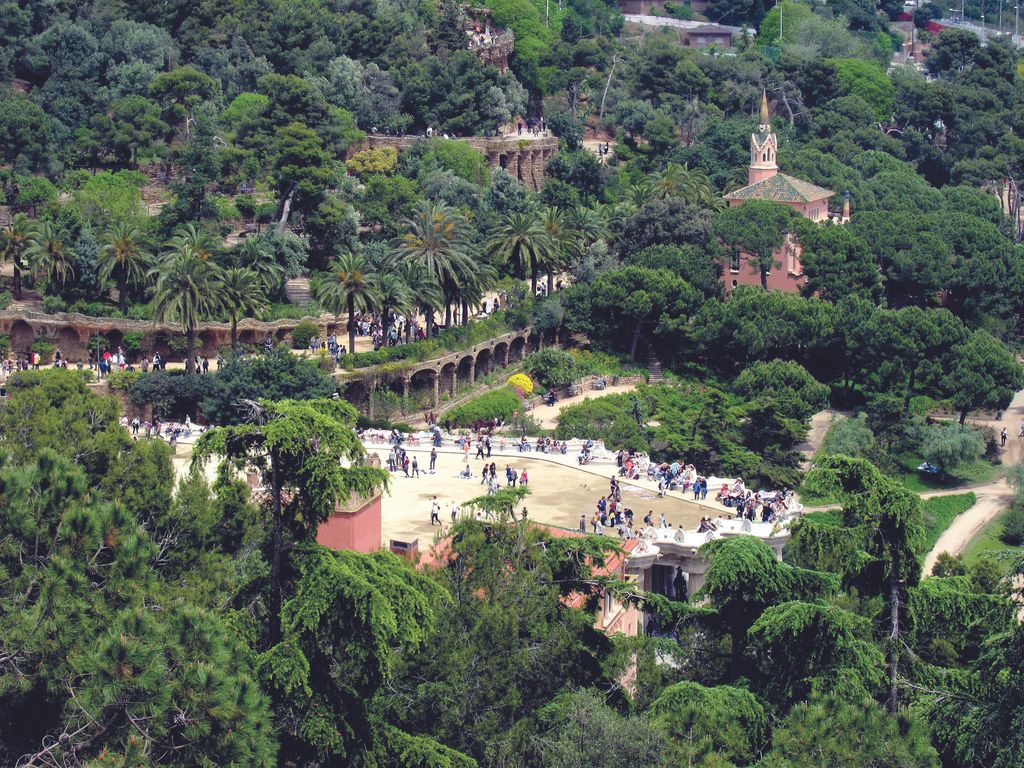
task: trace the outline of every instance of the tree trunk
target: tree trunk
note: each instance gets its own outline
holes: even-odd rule
[[[446,298],[445,305],[445,329],[451,328],[452,322],[452,307],[450,302]]]
[[[122,274],[118,282],[119,297],[118,302],[119,311],[123,314],[127,312],[127,274]]]
[[[272,560],[270,578],[271,583],[270,610],[270,641],[271,645],[278,643],[281,635],[280,622],[280,614],[282,601],[281,586],[281,562],[283,546],[282,493],[282,486],[278,466],[278,455],[276,447],[271,453],[272,495]]]
[[[231,322],[231,347],[233,355],[237,355],[237,318],[232,315]]]
[[[636,360],[637,350],[643,322],[642,320],[636,325],[631,344],[630,355],[631,359]]]
[[[434,318],[434,311],[433,307],[428,307],[425,314],[425,328],[426,336],[428,339],[432,337]]]
[[[462,324],[467,325],[470,319],[468,301],[463,299],[461,303],[462,313]]]
[[[890,596],[891,627],[889,641],[888,675],[889,679],[889,693],[887,705],[890,712],[895,712],[898,704],[898,692],[897,683],[898,679],[899,645],[900,641],[899,634],[900,601],[899,590],[900,583],[898,578],[899,566],[899,558],[897,554],[893,560],[889,586]]]
[[[536,257],[531,258],[531,284],[532,296],[536,297],[538,278],[538,266]]]
[[[968,407],[961,410],[959,419],[959,423],[962,427],[965,423],[966,417],[969,411]]]
[[[287,224],[290,213],[291,207],[296,189],[294,183],[282,197],[279,204],[278,213],[278,221],[277,230],[279,234],[283,233]]]
[[[17,265],[15,259],[13,269],[13,278],[12,283],[13,291],[13,295],[16,300],[21,300],[22,296],[22,289],[21,272]]]
[[[768,274],[768,270],[762,266],[760,268],[760,278],[762,287],[766,292],[768,289],[767,278]]]
[[[549,269],[547,272],[547,295],[553,295],[554,291],[554,281],[553,270]]]
[[[195,357],[195,328],[189,327],[186,331],[186,375],[194,375],[195,371],[194,359]]]
[[[354,321],[355,303],[353,294],[349,294],[348,299],[348,328],[349,350],[349,354],[355,354],[356,338],[356,330]]]

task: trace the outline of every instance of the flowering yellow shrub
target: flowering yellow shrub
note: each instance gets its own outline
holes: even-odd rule
[[[517,373],[509,377],[508,384],[517,390],[523,397],[527,397],[531,395],[534,389],[534,385],[531,379],[526,375],[522,373]]]

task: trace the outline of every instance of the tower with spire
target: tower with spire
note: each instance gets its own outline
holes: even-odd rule
[[[752,185],[772,177],[778,173],[777,159],[778,141],[776,136],[771,129],[768,104],[765,90],[762,90],[762,96],[760,105],[758,131],[751,135],[751,161],[748,172],[748,184]]]

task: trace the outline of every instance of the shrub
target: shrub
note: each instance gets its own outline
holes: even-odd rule
[[[318,338],[320,334],[320,328],[315,324],[308,321],[302,321],[296,325],[291,334],[292,346],[293,349],[304,349],[308,347],[310,342],[313,338]]]
[[[516,373],[511,376],[508,381],[508,385],[512,387],[519,392],[522,397],[529,397],[532,393],[534,389],[534,385],[531,379],[526,375],[522,373]]]
[[[6,358],[11,352],[12,345],[10,336],[5,334],[6,335],[0,335],[0,358]]]
[[[371,398],[375,416],[379,417],[386,420],[401,409],[402,403],[401,397],[396,393],[390,389],[377,389],[372,393]]]
[[[47,314],[55,314],[67,311],[67,304],[60,296],[45,296],[42,301],[42,305],[43,311]]]
[[[112,316],[117,313],[116,307],[97,301],[90,301],[80,300],[75,302],[68,307],[68,311],[85,315],[96,317],[105,317]]]
[[[186,415],[196,416],[196,406],[204,396],[209,387],[211,376],[188,375],[182,370],[141,373],[129,383],[128,391],[131,401],[137,406],[152,405],[154,415],[160,418],[182,418]]]
[[[8,309],[11,305],[13,301],[13,294],[9,291],[0,292],[0,311]]]
[[[121,390],[126,391],[130,390],[131,386],[140,376],[145,375],[140,371],[116,370],[111,372],[107,375],[106,380],[108,387],[114,390]]]
[[[132,331],[124,334],[122,345],[126,355],[129,360],[133,360],[139,356],[144,352],[143,341],[145,334],[139,331]]]
[[[127,316],[131,319],[142,320],[152,320],[152,309],[149,303],[141,303],[130,305],[127,312]]]
[[[1019,546],[1024,545],[1024,500],[1018,497],[1013,502],[1005,517],[1002,530],[1000,534],[1000,538],[1003,543],[1012,546]]]
[[[32,343],[31,347],[31,351],[39,353],[42,364],[47,364],[53,361],[53,354],[56,348],[55,344],[48,340],[41,339]]]
[[[524,365],[525,369],[534,380],[538,381],[542,388],[556,388],[570,385],[579,378],[579,370],[572,355],[564,351],[552,348],[548,348],[529,356]]]
[[[651,446],[648,439],[631,414],[625,398],[615,395],[611,395],[594,399],[588,399],[564,409],[559,416],[555,435],[558,440],[575,439],[602,439],[605,445],[650,452]]]
[[[442,423],[446,428],[471,426],[475,424],[492,420],[496,418],[500,421],[510,422],[517,412],[522,410],[523,404],[517,393],[512,388],[503,388],[474,398],[460,406],[451,410],[442,417]]]
[[[382,418],[377,418],[371,419],[364,415],[358,415],[356,425],[357,429],[377,429],[389,431],[395,429],[407,433],[414,432],[415,428],[407,423],[401,422],[392,422]]]
[[[398,160],[398,154],[396,149],[392,147],[379,148],[363,150],[356,153],[346,161],[346,169],[351,173],[362,178],[372,175],[391,175],[396,171]]]

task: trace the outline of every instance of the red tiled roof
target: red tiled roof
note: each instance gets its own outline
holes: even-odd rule
[[[746,186],[724,195],[725,200],[769,200],[785,203],[806,203],[826,199],[834,195],[833,191],[795,178],[778,172],[773,176],[751,185]]]

